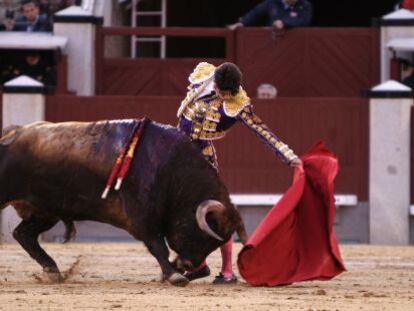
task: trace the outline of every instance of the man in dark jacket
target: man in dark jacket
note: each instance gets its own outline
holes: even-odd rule
[[[16,17],[16,23],[13,29],[15,31],[38,32],[52,32],[52,26],[46,14],[39,14],[39,7],[37,1],[23,0],[22,3],[22,16]]]
[[[244,26],[251,26],[256,24],[258,20],[264,19],[266,23],[262,26],[272,26],[279,29],[294,27],[309,26],[312,16],[312,6],[310,2],[306,0],[265,0],[259,4],[241,18],[239,22],[228,26],[231,29],[235,29]]]

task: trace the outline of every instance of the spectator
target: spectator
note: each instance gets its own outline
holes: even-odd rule
[[[52,32],[52,26],[46,14],[40,14],[40,10],[39,6],[37,2],[33,0],[22,0],[21,5],[22,16],[16,17],[16,24],[13,30],[15,31],[38,32]]]
[[[9,10],[6,10],[5,17],[3,24],[0,24],[0,31],[12,31],[14,27],[15,23],[14,18],[14,12]]]
[[[276,98],[277,94],[277,88],[270,84],[261,84],[257,89],[257,98],[260,99],[272,99]]]
[[[229,28],[233,30],[239,27],[246,26],[253,26],[260,18],[265,18],[266,20],[265,26],[272,26],[278,30],[293,27],[308,26],[310,23],[312,15],[312,4],[306,0],[265,0],[259,4],[241,18],[239,22],[228,26]]]

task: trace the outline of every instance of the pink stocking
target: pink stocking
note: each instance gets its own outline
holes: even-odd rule
[[[232,266],[232,255],[233,235],[228,242],[221,246],[220,251],[221,249],[222,261],[222,266],[221,273],[222,273],[224,277],[231,277],[233,273]]]

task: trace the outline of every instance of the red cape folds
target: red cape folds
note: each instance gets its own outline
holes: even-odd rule
[[[304,169],[295,169],[294,182],[282,198],[270,211],[248,240],[238,256],[238,265],[241,276],[250,284],[256,286],[267,286],[286,285],[295,282],[310,280],[329,280],[345,270],[340,253],[333,227],[335,211],[334,196],[334,180],[338,171],[338,163],[333,153],[326,149],[323,143],[319,143],[301,157]]]

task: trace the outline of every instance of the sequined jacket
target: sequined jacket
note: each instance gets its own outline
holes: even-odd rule
[[[227,131],[236,121],[240,121],[245,125],[266,144],[286,163],[288,163],[297,157],[291,149],[279,139],[253,111],[250,99],[241,86],[238,93],[229,100],[224,100],[217,96],[214,91],[214,84],[213,79],[215,66],[211,64],[203,62],[198,64],[189,78],[190,83],[186,97],[181,103],[177,113],[179,120],[178,127],[185,132],[200,149],[207,160],[209,160],[216,168],[218,167],[216,155],[212,141],[220,139],[224,137]]]

